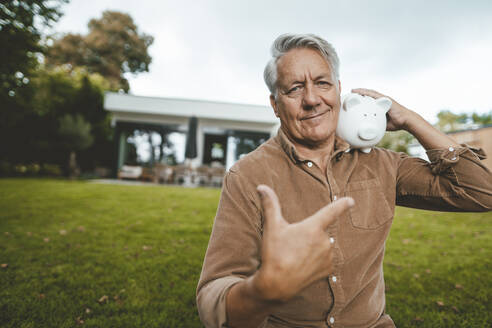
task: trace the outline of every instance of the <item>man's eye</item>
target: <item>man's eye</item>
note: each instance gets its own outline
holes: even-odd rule
[[[316,83],[320,86],[325,87],[331,86],[331,83],[326,81],[319,81]]]
[[[296,86],[288,90],[289,95],[290,93],[294,93],[300,90],[301,88],[300,86]]]

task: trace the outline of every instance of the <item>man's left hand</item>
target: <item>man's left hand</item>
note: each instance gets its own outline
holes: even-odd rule
[[[412,111],[403,106],[397,102],[392,98],[384,95],[376,91],[370,89],[360,88],[352,89],[352,92],[359,94],[363,96],[369,96],[376,99],[382,97],[387,97],[392,101],[392,105],[390,109],[387,114],[387,126],[386,130],[388,131],[407,130],[408,126],[407,125],[409,118],[413,113]]]
[[[439,131],[426,121],[417,113],[401,105],[393,99],[371,89],[358,88],[351,91],[364,96],[369,96],[376,99],[384,96],[392,100],[392,105],[390,109],[387,113],[387,131],[405,130],[413,135],[426,150],[452,147],[456,148],[461,145],[449,136]]]

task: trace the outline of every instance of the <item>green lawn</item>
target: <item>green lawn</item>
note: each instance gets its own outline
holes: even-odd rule
[[[0,327],[72,327],[82,324],[86,327],[201,327],[195,306],[195,291],[220,192],[216,189],[188,189],[176,187],[104,185],[73,181],[33,179],[0,179],[0,263],[4,264],[0,270]],[[399,327],[488,327],[492,325],[491,302],[492,288],[491,241],[492,213],[470,214],[435,213],[398,208],[394,225],[387,246],[385,269],[387,292],[387,310]]]

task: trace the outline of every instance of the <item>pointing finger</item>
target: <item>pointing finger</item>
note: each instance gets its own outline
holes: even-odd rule
[[[268,225],[272,223],[276,224],[283,221],[281,210],[278,198],[274,191],[269,187],[265,185],[259,185],[257,188],[258,193],[260,194],[262,206],[264,211],[265,219],[265,223]]]
[[[344,197],[322,208],[308,219],[318,223],[322,229],[326,229],[330,225],[340,216],[355,204],[354,200],[349,197]]]

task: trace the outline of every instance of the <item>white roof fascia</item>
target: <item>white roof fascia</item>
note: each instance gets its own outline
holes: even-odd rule
[[[188,117],[195,116],[199,118],[216,119],[230,121],[245,121],[272,124],[277,124],[279,119],[275,117],[272,109],[266,106],[239,104],[219,102],[185,99],[151,97],[147,97],[109,92],[105,93],[104,108],[109,111],[122,113],[125,112],[137,114],[156,115],[162,115],[180,117]]]

